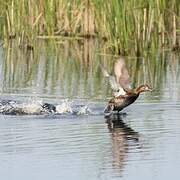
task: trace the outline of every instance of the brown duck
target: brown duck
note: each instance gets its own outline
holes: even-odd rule
[[[102,71],[105,76],[109,78],[110,83],[113,90],[113,98],[109,101],[107,106],[104,111],[105,114],[109,113],[108,114],[113,112],[114,111],[120,111],[134,102],[139,97],[140,93],[148,91],[152,91],[148,84],[142,85],[134,89],[131,89],[129,83],[129,75],[127,69],[125,65],[125,61],[123,57],[121,57],[115,62],[114,67],[114,76],[109,75],[107,71],[102,67]]]

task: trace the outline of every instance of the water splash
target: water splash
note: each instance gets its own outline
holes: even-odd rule
[[[35,102],[23,103],[17,106],[17,108],[20,108],[22,112],[24,112],[26,114],[38,114],[42,112],[43,112],[43,108],[41,102],[37,101],[33,101]]]
[[[56,112],[60,114],[69,113],[73,113],[72,107],[70,106],[72,106],[72,102],[68,101],[69,100],[64,100],[62,103],[62,104],[56,106]]]
[[[84,114],[85,115],[92,114],[92,112],[90,108],[86,105],[82,106],[81,106],[77,112],[76,114],[79,115],[83,115]]]
[[[31,98],[24,102],[20,102],[8,100],[4,100],[0,101],[0,112],[1,114],[16,115],[32,115],[51,114],[57,114],[61,115],[61,114],[80,115],[88,115],[93,114],[93,112],[90,108],[89,105],[78,105],[68,100],[64,100],[59,104],[56,105],[47,103],[43,103],[43,101],[41,100],[33,99]]]
[[[0,101],[0,113],[5,114],[15,115],[30,114],[39,114],[43,111],[42,102],[43,101],[39,101],[32,99],[30,99],[26,102],[21,102],[8,100],[4,100]]]

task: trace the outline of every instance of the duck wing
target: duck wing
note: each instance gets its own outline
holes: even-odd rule
[[[113,91],[113,95],[115,96],[124,95],[125,93],[125,92],[122,87],[121,87],[119,83],[117,83],[116,77],[109,74],[107,70],[100,64],[100,67],[102,72],[104,76],[105,77],[109,79],[109,82]]]
[[[128,71],[126,67],[125,60],[123,57],[121,57],[117,60],[116,61],[114,65],[114,73],[116,82],[121,88],[125,89],[129,89],[130,87],[129,75]]]

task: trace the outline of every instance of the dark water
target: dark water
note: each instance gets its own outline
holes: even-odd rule
[[[84,114],[77,116],[69,114],[59,115],[0,115],[0,175],[3,180],[9,180],[13,179],[21,180],[28,179],[41,180],[58,179],[96,180],[125,179],[130,180],[149,179],[176,179],[180,178],[179,170],[180,168],[180,136],[180,66],[179,55],[168,52],[164,52],[138,59],[127,57],[127,64],[131,78],[132,85],[138,85],[144,83],[149,83],[155,90],[151,93],[142,94],[136,102],[123,111],[127,113],[120,116],[115,115],[109,119],[105,119],[102,113],[107,101],[111,96],[111,91],[109,86],[101,74],[98,64],[102,63],[111,69],[115,57],[103,55],[103,48],[95,42],[85,42],[77,43],[73,42],[59,41],[54,45],[40,44],[38,50],[31,52],[20,50],[14,45],[10,45],[9,49],[0,49],[0,85],[1,99],[11,99],[23,102],[36,101],[40,101],[58,104],[64,99],[68,99],[75,104],[83,104],[88,106],[94,114]]]

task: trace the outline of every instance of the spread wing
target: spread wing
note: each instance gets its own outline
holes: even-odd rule
[[[125,95],[126,93],[119,83],[117,81],[115,76],[110,75],[106,69],[100,64],[101,69],[104,76],[109,79],[109,82],[113,91],[113,95],[116,97],[121,95]]]
[[[114,71],[115,79],[117,83],[117,85],[118,83],[120,87],[124,89],[129,89],[130,85],[129,84],[129,76],[128,71],[126,67],[125,61],[123,57],[121,57],[117,60],[116,61],[114,65]]]
[[[111,88],[114,90],[112,91],[117,91],[119,89],[119,85],[116,81],[116,78],[108,73],[108,72],[100,63],[101,70],[104,76],[105,77],[109,79],[109,84],[110,82]]]

